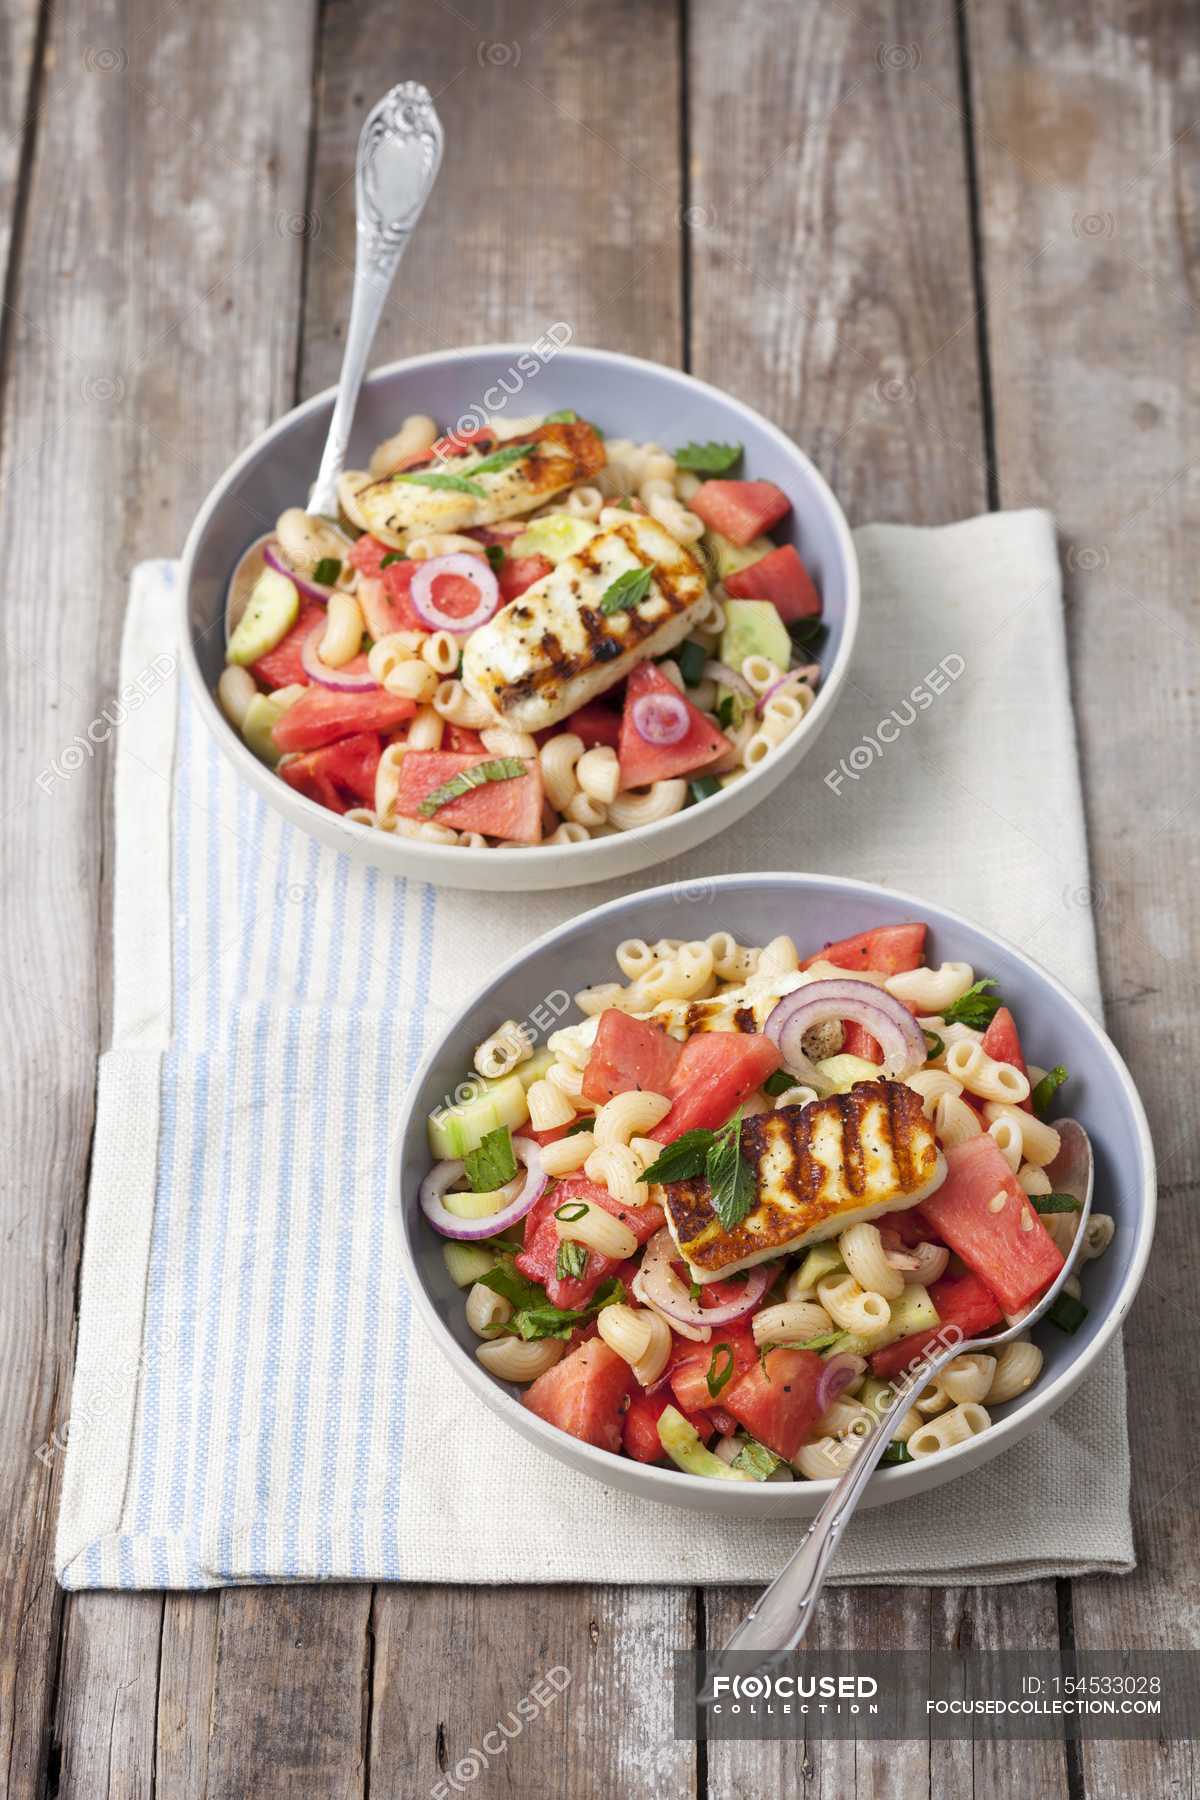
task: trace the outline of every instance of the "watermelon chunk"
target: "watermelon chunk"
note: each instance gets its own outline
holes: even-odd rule
[[[517,598],[536,582],[552,571],[554,564],[547,558],[539,554],[520,557],[506,556],[498,569],[498,579],[502,601],[505,605]]]
[[[432,817],[434,823],[518,842],[537,842],[541,840],[543,792],[540,764],[534,757],[521,759],[525,772],[522,776],[486,783],[444,804]],[[409,751],[402,760],[396,810],[406,817],[424,820],[420,807],[426,797],[464,771],[497,760],[494,756],[440,751]]]
[[[1015,1314],[1046,1288],[1063,1267],[1064,1259],[992,1137],[985,1133],[946,1150],[948,1173],[942,1188],[921,1203],[921,1212],[980,1280],[995,1294],[1005,1313]],[[1003,1204],[992,1206],[1003,1195]]]
[[[806,970],[819,960],[850,970],[864,970],[886,975],[906,972],[921,966],[928,926],[923,923],[915,923],[878,927],[848,938],[830,943],[802,962],[801,968]]]
[[[741,547],[773,528],[791,509],[790,499],[775,483],[763,480],[709,480],[704,483],[689,502],[690,508],[711,528]]]
[[[967,1341],[997,1326],[1002,1318],[1001,1308],[994,1294],[974,1275],[969,1273],[960,1277],[944,1277],[930,1286],[929,1295],[939,1315],[939,1325],[904,1337],[873,1353],[870,1359],[873,1373],[881,1380],[892,1380],[902,1372],[949,1327],[957,1327],[962,1333],[962,1340]]]
[[[281,752],[307,751],[362,732],[388,733],[411,718],[416,710],[415,702],[387,693],[383,688],[357,693],[345,693],[313,685],[279,718],[272,732],[274,743]]]
[[[793,546],[784,544],[743,569],[735,571],[724,578],[725,588],[732,597],[765,599],[772,602],[785,622],[820,615],[822,608],[821,599],[807,569]]]
[[[717,1399],[724,1407],[726,1397],[733,1385],[757,1360],[758,1352],[751,1329],[743,1322],[723,1327],[714,1327],[712,1340],[706,1344],[679,1339],[674,1347],[669,1374],[669,1384],[682,1411],[689,1413],[711,1407]],[[711,1395],[708,1385],[708,1376],[717,1345],[729,1345],[733,1358],[733,1373],[722,1386],[718,1396]],[[718,1360],[717,1372],[722,1375],[728,1360],[723,1354]]]
[[[555,730],[567,731],[576,735],[582,740],[586,749],[603,746],[619,750],[622,727],[622,716],[615,708],[602,701],[590,701],[579,708],[560,725],[545,735],[552,735]]]
[[[994,1059],[1015,1066],[1023,1075],[1028,1073],[1013,1014],[1003,1005],[992,1018],[983,1036],[981,1047],[985,1053]],[[1032,1101],[1028,1097],[1020,1103],[1022,1110],[1033,1113]]]
[[[668,1460],[657,1431],[658,1420],[672,1401],[670,1394],[663,1392],[652,1394],[636,1390],[624,1418],[622,1442],[626,1454],[638,1461],[649,1463]],[[702,1440],[706,1441],[712,1437],[716,1428],[714,1417],[709,1410],[688,1411],[681,1409]]]
[[[721,1405],[760,1442],[790,1462],[810,1436],[820,1415],[816,1396],[823,1365],[819,1356],[811,1350],[777,1348],[768,1352],[721,1394]]]
[[[309,677],[300,658],[306,638],[325,620],[325,608],[316,602],[309,602],[302,606],[297,622],[288,633],[274,648],[252,665],[252,672],[258,681],[269,689],[309,683]]]
[[[656,781],[677,777],[707,766],[731,748],[730,740],[673,686],[653,663],[641,663],[634,668],[627,680],[625,705],[620,728],[619,757],[622,789],[647,786]],[[650,694],[664,694],[682,702],[688,714],[688,730],[675,742],[668,744],[651,743],[638,732],[634,717],[634,708],[638,700]]]
[[[622,1434],[622,1410],[632,1379],[631,1367],[599,1337],[589,1339],[536,1379],[521,1397],[524,1406],[554,1426],[580,1440],[613,1453],[620,1453]]]
[[[514,1257],[517,1268],[529,1279],[545,1286],[550,1303],[568,1310],[588,1305],[602,1281],[615,1274],[624,1278],[620,1261],[590,1249],[583,1272],[579,1276],[558,1278],[556,1271],[559,1242],[554,1216],[556,1209],[573,1201],[585,1200],[613,1214],[630,1228],[640,1245],[646,1242],[666,1222],[661,1207],[652,1203],[642,1207],[626,1207],[612,1197],[607,1190],[579,1174],[560,1181],[548,1188],[527,1215],[523,1249]]]
[[[683,1046],[656,1026],[614,1009],[606,1009],[601,1015],[596,1037],[583,1077],[582,1096],[598,1105],[629,1090],[666,1094]]]
[[[382,748],[380,737],[374,733],[359,733],[310,752],[282,765],[278,772],[287,783],[308,797],[336,812],[343,813],[356,806],[373,807],[376,775]]]
[[[406,559],[388,566],[379,577],[363,577],[359,582],[356,594],[368,633],[376,641],[393,633],[404,631],[427,631],[428,627],[411,604],[410,591],[415,563]]]
[[[665,1144],[695,1128],[718,1129],[728,1121],[747,1097],[781,1065],[781,1055],[776,1045],[761,1033],[703,1032],[695,1034],[683,1047],[668,1090],[673,1103],[670,1111],[654,1131],[656,1140]]]

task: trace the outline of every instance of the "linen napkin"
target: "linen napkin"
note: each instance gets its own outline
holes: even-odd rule
[[[239,783],[198,719],[175,671],[173,564],[157,561],[135,571],[122,656],[123,719],[116,756],[115,988],[113,1046],[102,1058],[71,1418],[47,1447],[51,1460],[68,1443],[55,1566],[66,1587],[200,1587],[234,1582],[357,1578],[463,1582],[737,1582],[772,1578],[803,1529],[797,1520],[757,1523],[655,1506],[580,1476],[514,1435],[461,1385],[410,1312],[385,1192],[389,1119],[429,1037],[468,1002],[484,968],[620,886],[529,895],[441,892],[357,866],[296,830]],[[1099,995],[1053,521],[1031,510],[931,530],[877,525],[858,532],[865,610],[857,658],[839,708],[800,773],[733,830],[625,888],[734,870],[798,868],[871,878],[945,902],[1030,949],[1098,1013]],[[988,1467],[911,1501],[860,1515],[838,1555],[838,1581],[987,1582],[1132,1567],[1123,1364],[1119,1343],[1051,1421]],[[936,690],[926,707],[905,704],[920,684]]]

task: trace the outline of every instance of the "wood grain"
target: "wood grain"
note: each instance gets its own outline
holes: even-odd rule
[[[1051,9],[1013,1],[972,11],[970,26],[1001,498],[1006,505],[1053,504],[1065,550],[1072,673],[1089,811],[1095,901],[1109,1028],[1140,1083],[1159,1157],[1160,1211],[1152,1264],[1124,1336],[1129,1365],[1137,1573],[1120,1583],[1088,1579],[1073,1584],[1073,1632],[1080,1647],[1200,1646],[1200,1602],[1194,1488],[1200,1462],[1179,1415],[1178,1396],[1190,1392],[1192,1279],[1199,1247],[1196,1089],[1174,1072],[1192,1068],[1200,1050],[1193,859],[1200,776],[1194,554],[1200,504],[1193,468],[1199,422],[1200,324],[1196,309],[1197,120],[1200,115],[1200,60],[1191,8],[1169,2],[1147,8],[1120,0]],[[1092,1738],[1082,1751],[1089,1793],[1192,1792],[1195,1754],[1188,1744],[1122,1744]]]
[[[68,1606],[57,1744],[46,1743],[59,1611],[51,1560],[59,1458],[47,1470],[33,1452],[67,1416],[75,1297],[97,1050],[101,1049],[107,969],[106,756],[88,757],[74,776],[37,781],[112,696],[129,568],[137,558],[175,548],[206,487],[237,446],[291,400],[298,310],[279,298],[298,292],[302,241],[275,228],[277,218],[303,210],[310,37],[278,52],[280,79],[248,106],[241,77],[260,60],[261,33],[288,42],[297,10],[274,0],[250,13],[229,3],[198,13],[67,0],[52,9],[19,267],[10,291],[0,484],[8,504],[6,642],[0,727],[8,776],[0,860],[6,934],[9,1061],[1,1098],[3,1142],[23,1147],[0,1198],[7,1254],[0,1269],[4,1380],[0,1385],[0,1496],[6,1521],[0,1655],[7,1793],[40,1793],[49,1755],[66,1792],[108,1792],[99,1772],[112,1755],[112,1792],[150,1791],[161,1599],[87,1595]]]
[[[757,31],[730,33],[718,12],[693,6],[690,40],[693,367],[777,419],[812,454],[857,522],[883,517],[933,524],[987,509],[988,487],[972,272],[968,166],[958,92],[958,42],[951,4],[922,9],[918,26],[905,8],[881,5],[796,11],[782,4],[760,8]],[[920,1649],[957,1643],[1057,1645],[1054,1583],[1014,1589],[847,1589],[830,1591],[823,1602],[820,1643],[832,1646]],[[971,1746],[803,1741],[709,1745],[709,1790],[721,1800],[804,1787],[815,1795],[957,1793],[971,1776]],[[1023,1787],[1055,1796],[1067,1792],[1066,1765],[1059,1745],[1021,1745]],[[705,1596],[709,1648],[718,1648],[747,1611],[753,1591],[739,1588]],[[1001,1776],[1010,1758],[980,1751],[979,1774]]]

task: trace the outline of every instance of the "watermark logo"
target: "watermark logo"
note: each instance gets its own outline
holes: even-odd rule
[[[906,700],[889,713],[824,776],[825,783],[835,795],[840,795],[846,781],[859,781],[917,719],[920,713],[924,712],[960,678],[966,667],[965,659],[956,652],[948,653],[911,691]]]
[[[555,1665],[538,1678],[503,1719],[499,1719],[480,1736],[478,1745],[472,1745],[429,1791],[431,1800],[449,1800],[450,1792],[461,1793],[506,1754],[509,1744],[520,1738],[528,1725],[536,1723],[565,1691],[573,1679],[571,1671],[561,1665]]]
[[[121,690],[115,700],[111,702],[36,776],[36,784],[45,793],[49,793],[56,783],[68,780],[95,756],[96,750],[110,740],[114,731],[161,689],[178,668],[175,657],[163,652]]]
[[[470,447],[472,436],[485,427],[491,417],[503,412],[512,400],[521,394],[528,383],[574,338],[574,328],[564,320],[550,325],[482,394],[479,401],[468,408],[439,443],[436,457],[444,464]]]

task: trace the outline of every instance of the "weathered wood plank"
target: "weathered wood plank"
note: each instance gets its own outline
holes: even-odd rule
[[[370,1770],[372,1793],[453,1792],[455,1783],[482,1795],[553,1795],[556,1800],[623,1800],[631,1794],[686,1796],[695,1790],[695,1746],[672,1736],[671,1657],[692,1647],[695,1627],[693,1596],[683,1589],[529,1587],[496,1589],[394,1587],[377,1590]]]
[[[730,32],[718,11],[691,8],[690,95],[693,368],[778,419],[814,457],[857,523],[879,517],[934,524],[986,509],[988,497],[964,129],[958,109],[958,43],[952,4],[923,8],[918,23],[899,5],[797,10],[782,4],[758,8],[755,30]],[[967,1637],[982,1644],[1058,1643],[1054,1585],[1046,1582],[1015,1590],[832,1589],[823,1603],[820,1641],[836,1647],[923,1648]],[[713,1800],[791,1790],[802,1781],[813,1795],[955,1793],[971,1778],[971,1745],[814,1743],[709,1745],[708,1772]],[[1023,1790],[1065,1795],[1067,1774],[1059,1746],[1023,1746]],[[740,1588],[707,1595],[708,1638],[715,1649],[744,1615],[752,1593]],[[1005,1754],[980,1750],[975,1764],[981,1776],[1004,1775]]]
[[[96,1054],[102,1042],[107,963],[104,755],[92,756],[67,780],[46,773],[112,696],[129,568],[135,559],[177,547],[198,499],[234,448],[292,398],[296,307],[300,242],[275,230],[276,215],[303,209],[310,44],[282,0],[255,12],[226,3],[197,14],[139,4],[66,2],[52,9],[19,271],[11,290],[0,487],[5,492],[9,578],[2,726],[9,781],[1,857],[11,1061],[0,1101],[3,1142],[23,1146],[3,1189],[3,1235],[13,1249],[0,1270],[5,1379],[0,1390],[0,1496],[8,1523],[0,1632],[0,1688],[9,1793],[41,1792],[59,1603],[50,1568],[60,1458],[43,1467],[33,1452],[68,1415],[73,1318]],[[153,1775],[154,1679],[162,1604],[88,1595],[68,1609],[58,1746],[64,1791],[96,1793],[108,1720],[118,1791],[147,1791]],[[277,44],[278,78],[247,106],[242,75],[259,63],[263,32]],[[10,11],[16,55],[23,39],[18,14]]]
[[[210,1735],[220,1636],[220,1594],[171,1593],[165,1596],[160,1648],[155,1766],[157,1792],[187,1800],[208,1793]]]
[[[1065,543],[1073,682],[1089,808],[1094,894],[1110,1029],[1142,1087],[1159,1158],[1160,1214],[1152,1265],[1125,1335],[1130,1370],[1134,1524],[1140,1567],[1128,1580],[1074,1583],[1073,1622],[1080,1647],[1200,1645],[1194,1473],[1179,1437],[1176,1394],[1190,1390],[1190,1279],[1197,1255],[1197,1100],[1190,1072],[1200,1051],[1200,995],[1195,974],[1194,807],[1200,784],[1200,736],[1197,732],[1194,549],[1200,506],[1193,468],[1199,416],[1200,330],[1195,298],[1196,121],[1200,111],[1200,56],[1191,9],[1173,0],[1148,8],[1117,0],[1050,9],[1012,0],[970,13],[1001,501],[1054,506]],[[1084,1744],[1083,1766],[1089,1794],[1191,1791],[1195,1776],[1191,1746],[1122,1744],[1093,1739]]]
[[[368,5],[328,7],[322,41],[322,101],[314,193],[303,385],[308,392],[336,378],[353,258],[353,221],[344,188],[362,116],[386,78],[418,77],[436,94],[448,141],[442,174],[383,321],[376,360],[464,342],[533,338],[555,319],[569,322],[576,342],[603,344],[678,364],[682,351],[679,231],[677,17],[670,0],[610,5],[588,0],[557,10],[529,0],[498,12],[475,1],[404,12],[373,0]],[[672,1651],[692,1643],[692,1597],[676,1592],[552,1587],[515,1590],[380,1588],[376,1596],[370,1786],[381,1793],[424,1792],[471,1752],[548,1668],[561,1664],[573,1677],[563,1699],[545,1708],[473,1792],[608,1797],[644,1790],[683,1795],[693,1785],[694,1749],[671,1738],[671,1696],[659,1673]]]

